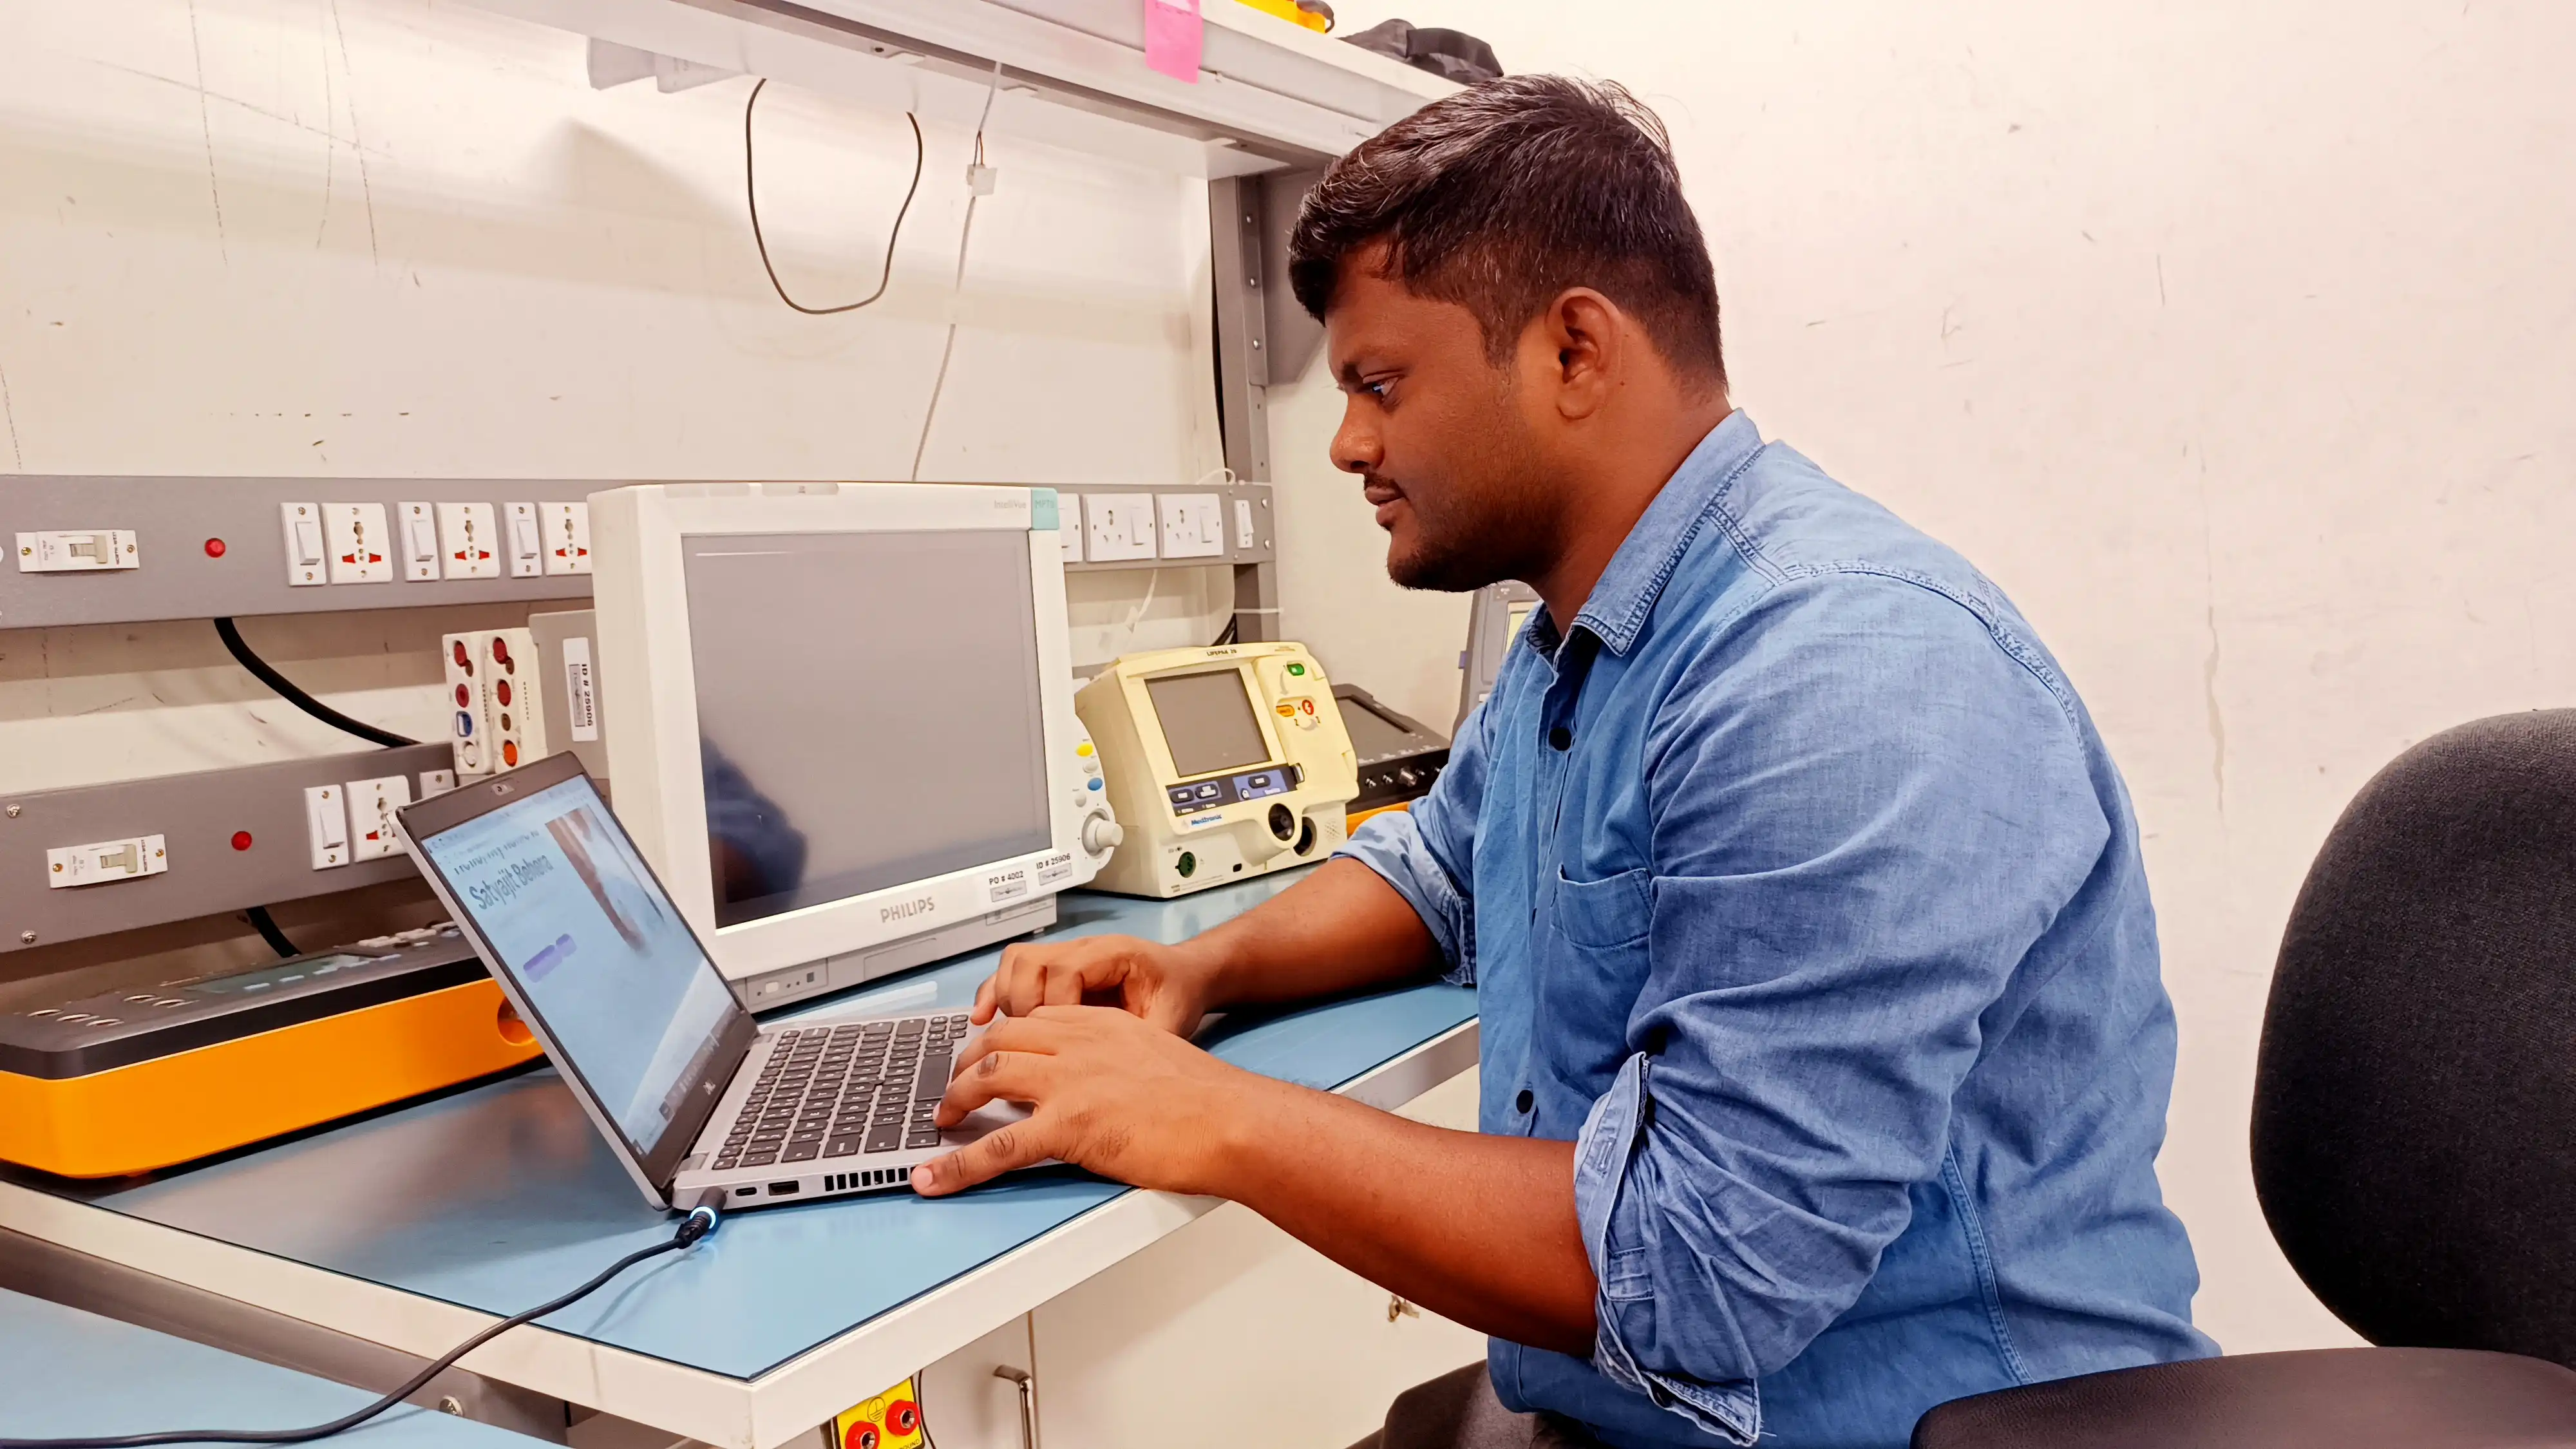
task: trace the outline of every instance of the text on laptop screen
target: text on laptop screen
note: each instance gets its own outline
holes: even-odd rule
[[[1029,534],[1010,530],[688,536],[682,542],[715,916],[719,928],[891,888],[1045,849],[1052,841]]]
[[[647,1151],[663,1136],[735,1008],[730,993],[587,779],[577,776],[422,840],[421,847],[600,1107],[637,1148]]]

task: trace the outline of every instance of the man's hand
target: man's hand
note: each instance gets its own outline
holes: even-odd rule
[[[1220,1063],[1206,1052],[1126,1011],[1094,1006],[1044,1005],[990,1027],[960,1058],[935,1120],[945,1129],[994,1100],[1030,1104],[1034,1114],[912,1172],[913,1187],[927,1197],[951,1194],[1016,1168],[1056,1158],[1141,1187],[1192,1193],[1219,1191],[1221,1147],[1261,1097],[1292,1089]]]
[[[1112,934],[1044,944],[1015,944],[1005,949],[999,968],[979,989],[971,1020],[980,1026],[1000,1014],[1015,1018],[1033,1018],[1043,1006],[1112,1005],[1173,1035],[1189,1036],[1214,1004],[1214,971],[1186,949]]]

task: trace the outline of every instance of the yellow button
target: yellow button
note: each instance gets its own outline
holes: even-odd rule
[[[1080,757],[1090,758],[1095,752],[1093,744],[1087,741],[1077,744],[1076,754]]]

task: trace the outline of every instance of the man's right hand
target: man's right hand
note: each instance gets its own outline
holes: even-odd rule
[[[999,1014],[1027,1018],[1040,1006],[1089,1004],[1120,1007],[1153,1025],[1185,1037],[1195,1031],[1205,1014],[1216,1005],[1214,971],[1189,950],[1128,936],[1106,935],[1042,944],[1017,943],[1006,948],[997,971],[979,988],[971,1019],[980,1026]]]

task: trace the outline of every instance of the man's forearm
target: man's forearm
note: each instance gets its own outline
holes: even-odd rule
[[[1211,1190],[1251,1208],[1343,1267],[1474,1330],[1588,1359],[1594,1345],[1596,1280],[1581,1240],[1574,1195],[1574,1143],[1458,1132],[1430,1127],[1337,1096],[1261,1079],[1216,1145]]]
[[[1208,965],[1215,1006],[1293,1001],[1386,985],[1438,971],[1443,963],[1436,941],[1404,897],[1366,865],[1347,858],[1330,860],[1279,896],[1187,942],[1178,948]]]

